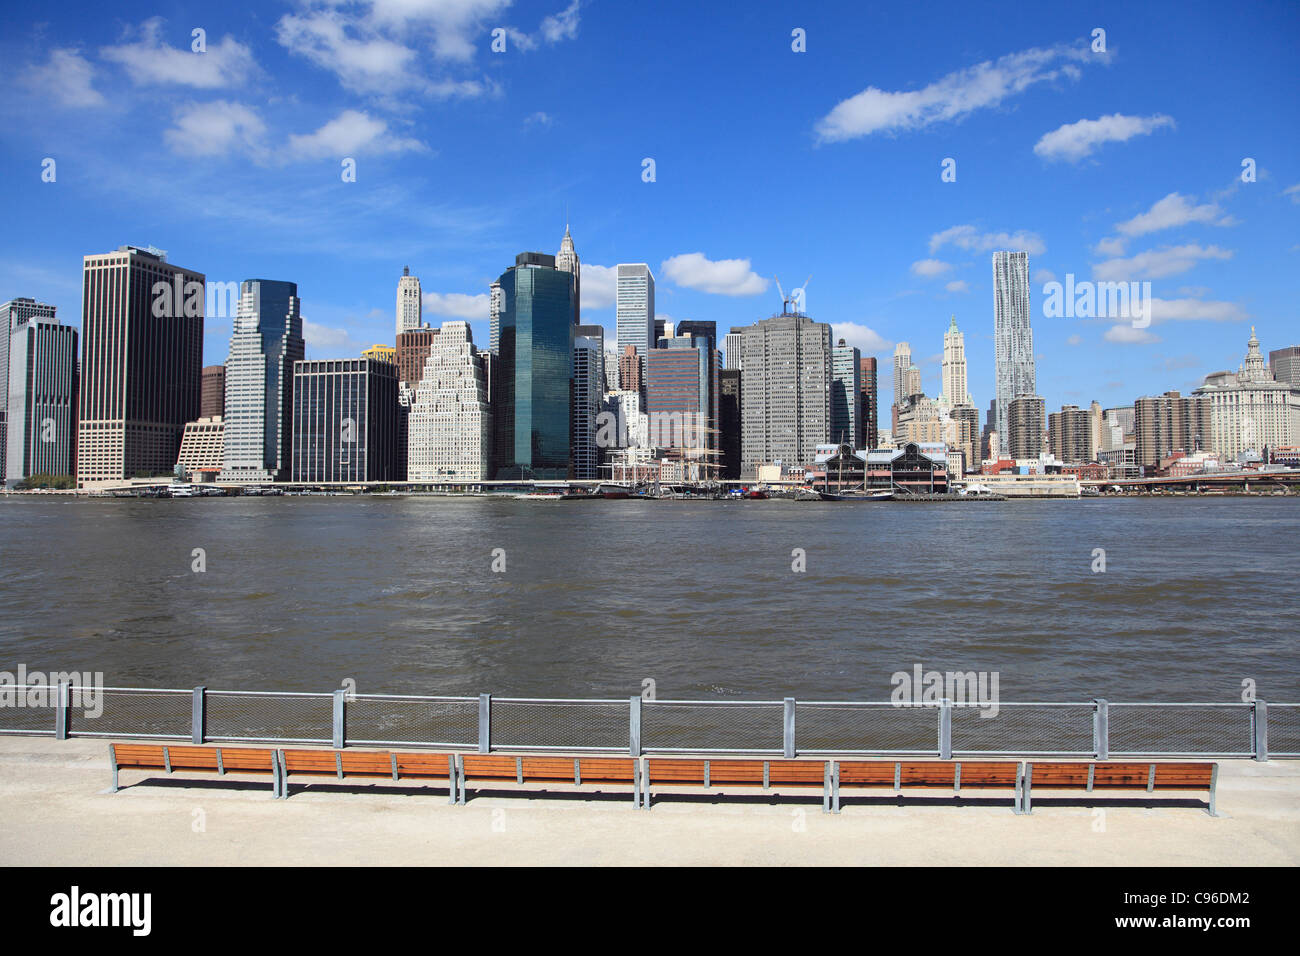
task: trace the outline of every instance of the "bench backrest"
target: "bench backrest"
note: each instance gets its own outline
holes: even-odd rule
[[[1036,763],[1030,765],[1029,775],[1032,787],[1047,789],[1096,789],[1173,790],[1194,790],[1209,789],[1213,781],[1215,763],[1174,763],[1098,762]]]

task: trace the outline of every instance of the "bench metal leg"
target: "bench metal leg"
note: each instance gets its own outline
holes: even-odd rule
[[[1032,764],[1027,764],[1023,780],[1022,800],[1023,814],[1030,814],[1032,810]]]
[[[109,749],[110,763],[112,770],[112,787],[111,792],[116,793],[119,789],[119,770],[115,753],[115,745],[110,744]]]
[[[823,795],[823,802],[822,813],[830,813],[831,770],[831,764],[827,760],[824,764]]]
[[[459,762],[456,754],[452,753],[448,755],[449,804],[456,804],[458,797],[457,779]]]
[[[641,800],[641,764],[639,760],[634,759],[633,784],[634,782],[634,809],[639,809]]]
[[[840,813],[840,766],[838,762],[834,762],[832,773],[832,789],[833,811],[836,815]]]
[[[457,788],[458,794],[457,798],[460,805],[466,804],[466,784],[465,769],[463,760],[457,759]]]
[[[1217,817],[1216,804],[1217,780],[1219,767],[1217,763],[1213,765],[1209,794],[1209,800],[1207,810],[1208,814],[1212,817]]]

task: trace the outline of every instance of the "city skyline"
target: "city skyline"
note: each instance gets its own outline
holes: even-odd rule
[[[986,256],[993,246],[1028,250],[1039,388],[1049,408],[1097,400],[1110,407],[1171,386],[1188,392],[1238,350],[1247,323],[1279,343],[1294,311],[1283,277],[1296,266],[1297,151],[1284,84],[1267,82],[1298,32],[1295,10],[1272,11],[1271,31],[1196,11],[1162,17],[1162,44],[1142,47],[1150,27],[1120,5],[1090,9],[1086,21],[1066,11],[1029,11],[1012,26],[954,10],[943,27],[888,19],[843,7],[808,12],[763,6],[744,25],[695,9],[684,33],[672,7],[638,10],[558,1],[550,5],[472,4],[466,21],[379,23],[365,3],[344,16],[337,49],[321,38],[319,8],[205,14],[206,53],[191,53],[191,25],[175,19],[116,22],[74,6],[48,14],[48,27],[7,16],[8,118],[28,132],[7,142],[0,159],[14,216],[47,227],[6,241],[0,273],[4,299],[25,295],[54,305],[71,325],[79,310],[78,260],[90,250],[151,243],[223,282],[254,274],[287,276],[299,284],[311,358],[350,357],[391,335],[393,288],[403,265],[422,278],[426,320],[465,318],[485,343],[488,285],[520,247],[553,251],[568,221],[583,259],[582,318],[614,337],[613,272],[617,262],[646,262],[656,277],[658,314],[740,327],[780,311],[775,276],[817,274],[805,310],[866,355],[887,358],[894,342],[912,341],[926,394],[938,395],[942,332],[953,313],[965,333],[970,391],[981,410],[993,396],[992,294]],[[1157,304],[1150,328],[1090,318],[1044,319],[1044,282],[1150,278]],[[653,83],[661,98],[633,123],[588,122]],[[750,88],[698,97],[696,62],[747,76]],[[666,72],[652,58],[623,57],[614,38],[630,30],[681,62]],[[211,317],[205,335],[204,365],[224,361],[233,317]],[[1184,51],[1213,48],[1215,75],[1186,75]],[[391,64],[347,59],[367,43],[394,43]],[[514,45],[492,54],[491,29],[508,27]],[[1003,81],[1000,93],[969,100],[981,79]],[[791,243],[779,207],[808,227]],[[521,149],[528,155],[529,177],[506,174]],[[847,52],[867,39],[874,51],[869,67]],[[356,182],[341,181],[340,162],[356,160]],[[806,53],[791,49],[792,29],[806,30]],[[56,160],[56,180],[42,183],[43,159]],[[1106,29],[1106,52],[1094,52],[1094,28]],[[955,159],[956,181],[945,183],[943,160]],[[643,159],[654,159],[654,182],[643,181]],[[907,226],[861,229],[862,220]],[[775,124],[789,132],[771,149]],[[287,142],[272,153],[272,128]]]

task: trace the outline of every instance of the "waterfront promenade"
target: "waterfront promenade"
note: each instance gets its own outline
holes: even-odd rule
[[[1002,796],[955,798],[944,790],[898,802],[892,795],[849,796],[839,816],[821,814],[819,794],[742,794],[720,801],[709,795],[677,796],[658,790],[653,811],[636,812],[628,795],[587,787],[545,793],[525,788],[476,797],[472,788],[467,806],[448,806],[443,792],[423,787],[352,781],[295,786],[291,800],[271,800],[268,779],[232,776],[220,780],[131,774],[118,794],[108,793],[107,740],[0,737],[0,861],[8,865],[91,865],[661,865],[1300,865],[1300,761],[1221,760],[1217,819],[1182,798],[1149,806],[1128,797],[1098,801],[1101,812],[1079,799],[1035,798],[1033,815],[1016,816]]]

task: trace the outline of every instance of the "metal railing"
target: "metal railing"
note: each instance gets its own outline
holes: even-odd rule
[[[0,686],[0,733],[171,740],[441,748],[487,752],[536,750],[641,754],[866,755],[930,757],[1047,756],[1090,758],[1203,757],[1239,758],[1300,757],[1300,703],[1151,703],[1110,701],[982,703],[941,700],[916,703],[782,700],[773,701],[515,698],[356,694],[342,690],[320,693],[94,687],[65,684]]]

